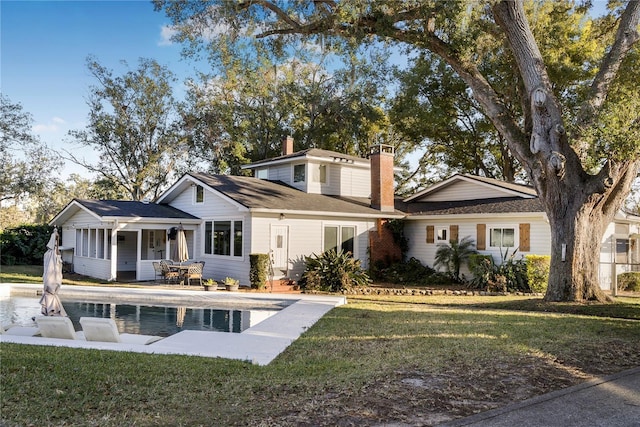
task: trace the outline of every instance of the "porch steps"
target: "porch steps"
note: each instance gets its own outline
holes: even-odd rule
[[[295,283],[289,280],[274,280],[272,281],[268,282],[265,291],[275,293],[300,293],[301,291],[295,286]]]

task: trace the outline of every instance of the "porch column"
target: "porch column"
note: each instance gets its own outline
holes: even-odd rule
[[[113,281],[117,280],[117,268],[118,252],[117,247],[118,229],[119,225],[117,221],[116,221],[111,231],[111,249],[110,268],[109,281]]]
[[[143,246],[142,237],[142,230],[138,230],[137,233],[137,246],[136,267],[136,280],[140,280],[141,261],[142,257],[142,250]]]

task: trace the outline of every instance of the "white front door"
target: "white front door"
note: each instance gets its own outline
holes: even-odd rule
[[[288,261],[288,226],[272,225],[271,228],[271,258],[275,274],[278,275],[279,270],[285,275],[287,274],[289,262]]]

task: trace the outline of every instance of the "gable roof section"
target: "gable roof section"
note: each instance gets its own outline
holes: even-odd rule
[[[83,210],[93,216],[98,220],[126,218],[130,219],[139,218],[151,218],[156,219],[160,218],[184,220],[199,219],[192,215],[171,206],[164,204],[149,203],[137,201],[109,200],[88,200],[74,199],[51,220],[50,224],[59,224],[63,223],[79,211]]]
[[[369,159],[344,154],[333,151],[314,148],[303,150],[290,154],[262,160],[258,161],[242,166],[243,169],[253,169],[257,167],[283,163],[289,163],[297,159],[306,158],[313,158],[327,160],[333,162],[363,163],[370,164]]]
[[[429,198],[437,198],[437,193],[451,189],[456,186],[464,183],[469,184],[478,188],[478,193],[489,191],[501,195],[496,198],[507,197],[537,198],[536,190],[529,186],[501,181],[496,179],[488,178],[465,174],[456,174],[447,179],[433,185],[405,199],[404,202],[421,201],[427,202]]]
[[[189,173],[188,175],[207,185],[214,191],[254,212],[261,212],[278,211],[335,216],[345,215],[350,216],[377,217],[400,217],[404,215],[400,212],[395,214],[383,213],[366,205],[360,200],[351,200],[319,194],[309,194],[280,182],[271,181],[250,177],[226,175],[211,175],[199,173]]]

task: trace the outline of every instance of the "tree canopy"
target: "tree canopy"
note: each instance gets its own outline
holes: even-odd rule
[[[70,131],[76,143],[94,148],[99,153],[99,162],[93,163],[77,157],[71,152],[66,152],[72,161],[97,174],[112,185],[125,191],[130,200],[156,199],[171,180],[178,165],[184,162],[187,151],[186,140],[180,129],[181,118],[178,105],[173,96],[172,82],[176,79],[172,72],[154,60],[140,59],[137,69],[128,71],[119,76],[98,62],[95,58],[88,57],[87,67],[98,83],[91,88],[88,102],[90,112],[86,129]]]
[[[635,82],[640,81],[637,43],[639,39],[640,1],[612,2],[612,8],[604,17],[592,18],[587,14],[589,3],[560,2],[486,1],[481,2],[412,0],[304,1],[282,3],[268,0],[232,2],[220,1],[180,2],[155,0],[156,8],[164,10],[174,23],[178,40],[187,43],[190,49],[205,48],[212,58],[220,58],[219,52],[248,55],[247,45],[254,45],[253,54],[267,51],[271,55],[287,56],[288,47],[301,41],[331,46],[341,53],[365,46],[372,49],[380,45],[392,45],[408,54],[418,54],[441,62],[455,72],[488,122],[492,124],[535,188],[548,216],[552,233],[551,270],[546,298],[550,300],[606,299],[599,286],[597,258],[604,229],[623,204],[640,167],[640,121],[638,117],[639,94]]]

